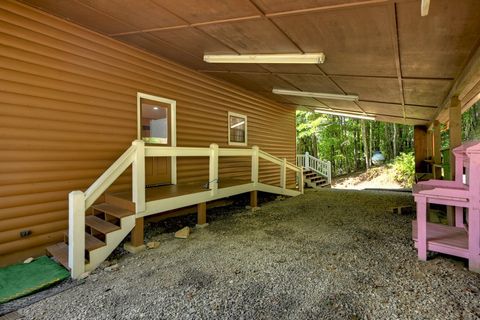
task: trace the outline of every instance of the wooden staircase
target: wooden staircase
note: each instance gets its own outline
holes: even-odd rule
[[[130,232],[135,225],[135,203],[113,196],[115,195],[106,194],[104,203],[96,204],[91,206],[90,214],[87,214],[85,218],[85,271],[90,271],[94,269],[104,261]],[[64,241],[47,248],[47,253],[69,270],[68,255],[68,229],[64,233]]]
[[[306,186],[311,188],[318,189],[328,187],[330,187],[330,184],[328,182],[327,178],[324,177],[312,170],[311,170],[306,169],[303,173],[304,177],[304,182]]]

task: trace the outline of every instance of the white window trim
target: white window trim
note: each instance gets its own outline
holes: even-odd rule
[[[247,146],[248,144],[248,127],[247,116],[245,115],[229,111],[228,114],[228,145],[237,146]],[[230,135],[230,122],[231,116],[240,117],[238,118],[243,118],[245,122],[245,142],[231,142]]]
[[[176,101],[171,99],[164,98],[148,94],[139,92],[137,92],[137,139],[141,140],[141,98],[146,99],[163,103],[170,105],[170,117],[171,122],[170,127],[171,147],[176,147],[177,143],[176,130]],[[176,156],[171,156],[171,184],[177,184],[177,165]],[[162,146],[161,144],[156,146]]]

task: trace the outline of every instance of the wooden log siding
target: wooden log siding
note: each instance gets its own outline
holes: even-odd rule
[[[0,168],[0,265],[8,264],[28,256],[42,254],[45,246],[59,241],[62,236],[61,230],[67,229],[67,195],[71,190],[85,189],[120,155],[127,149],[136,137],[136,93],[142,92],[177,100],[177,146],[208,147],[212,142],[227,148],[227,111],[236,112],[248,116],[248,146],[257,145],[266,151],[291,162],[295,162],[295,110],[262,98],[237,87],[193,71],[104,36],[15,2],[0,1],[0,141],[1,145]],[[178,182],[208,180],[208,160],[178,158]],[[250,179],[250,161],[245,159],[228,159],[220,158],[220,177],[232,176],[244,179]],[[260,181],[279,184],[279,166],[260,165]],[[125,188],[131,183],[128,173],[119,178],[113,190]],[[31,230],[32,234],[24,238],[19,237],[22,230]],[[290,172],[288,176],[289,185],[294,185],[294,175]]]

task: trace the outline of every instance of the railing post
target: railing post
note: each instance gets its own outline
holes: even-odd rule
[[[132,164],[132,200],[136,206],[136,213],[145,211],[145,146],[144,141],[140,140],[136,140],[132,142],[132,145],[136,147],[135,152],[135,156],[134,160]]]
[[[280,175],[280,182],[281,188],[286,189],[286,166],[287,162],[286,158],[283,158],[282,161]]]
[[[258,182],[259,168],[259,147],[257,146],[253,146],[252,149],[252,155],[251,174],[251,179],[255,186]]]
[[[210,147],[209,168],[209,188],[211,191],[212,195],[216,195],[218,192],[218,157],[219,153],[218,146],[217,144],[211,144]]]
[[[73,191],[69,193],[69,217],[68,246],[68,265],[71,271],[71,277],[75,279],[79,278],[85,271],[85,194],[81,191]]]
[[[305,152],[305,169],[309,169],[310,165],[309,167],[309,153],[307,152]]]
[[[299,192],[304,193],[304,184],[303,169],[304,168],[300,167],[298,183],[299,185]]]
[[[332,162],[328,161],[327,172],[328,183],[331,184],[331,175],[332,175],[331,171],[332,171],[331,169],[332,165],[331,167],[331,163]]]

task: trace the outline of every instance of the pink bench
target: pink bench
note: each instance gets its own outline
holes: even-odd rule
[[[480,141],[466,143],[454,149],[456,178],[454,181],[432,180],[420,182],[413,187],[413,193],[417,206],[417,220],[412,222],[412,237],[418,250],[419,259],[425,261],[427,257],[427,251],[433,251],[465,258],[469,260],[469,269],[476,272],[480,272]],[[449,226],[427,222],[427,209],[429,203],[441,204],[455,207],[455,226]],[[466,208],[468,226],[464,220],[464,208]],[[463,178],[464,167],[466,171],[466,182]]]

